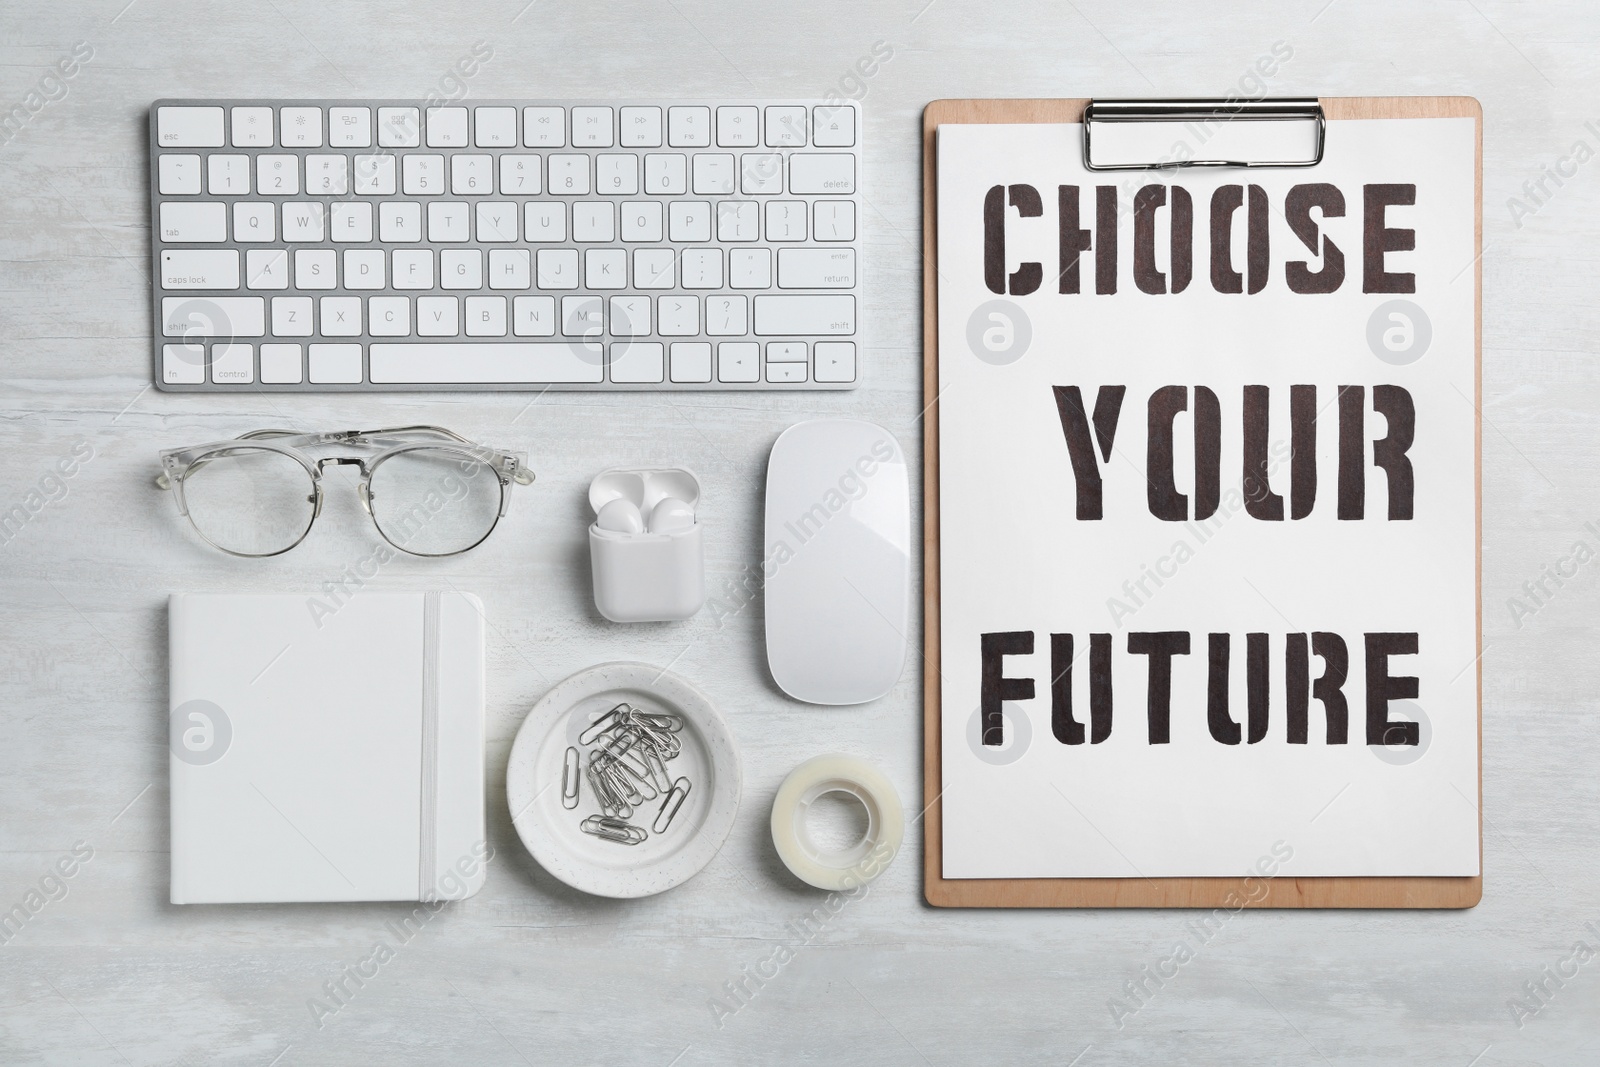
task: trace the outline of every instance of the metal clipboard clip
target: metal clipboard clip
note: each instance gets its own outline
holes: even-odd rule
[[[1088,170],[1136,170],[1187,167],[1312,167],[1322,162],[1327,127],[1322,106],[1316,98],[1249,101],[1210,99],[1168,100],[1091,100],[1084,110],[1084,163]]]

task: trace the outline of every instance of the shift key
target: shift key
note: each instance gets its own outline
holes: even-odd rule
[[[761,336],[809,335],[832,336],[846,336],[855,334],[855,297],[851,295],[761,295],[754,298],[754,334]]]

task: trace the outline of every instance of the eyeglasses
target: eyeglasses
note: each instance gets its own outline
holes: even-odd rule
[[[486,448],[438,426],[411,426],[388,429],[318,433],[268,429],[245,434],[234,440],[160,452],[159,488],[174,490],[179,510],[210,545],[236,556],[267,557],[291,550],[305,538],[323,505],[321,474],[328,464],[360,467],[359,499],[380,533],[393,547],[418,556],[447,556],[470,550],[488,537],[507,508],[511,483],[530,484],[535,480],[523,455]],[[376,450],[368,456],[343,454],[314,458],[305,450],[330,448]]]

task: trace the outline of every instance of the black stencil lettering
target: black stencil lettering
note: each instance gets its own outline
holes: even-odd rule
[[[1187,517],[1187,497],[1177,491],[1174,478],[1173,425],[1176,415],[1188,408],[1187,387],[1170,385],[1157,388],[1149,398],[1147,414],[1148,441],[1147,448],[1147,499],[1150,512],[1154,517],[1167,521],[1184,521]]]
[[[1221,413],[1219,399],[1209,387],[1196,386],[1194,390],[1194,415],[1195,494],[1194,519],[1199,520],[1210,518],[1217,510],[1220,500],[1221,466]]]
[[[1229,681],[1230,633],[1210,633],[1208,637],[1208,664],[1207,717],[1210,734],[1218,742],[1228,745],[1239,745],[1241,738],[1241,730],[1238,724],[1232,720],[1229,709]]]
[[[1414,495],[1414,477],[1412,464],[1407,452],[1415,438],[1415,406],[1410,393],[1402,387],[1394,385],[1375,385],[1373,389],[1373,404],[1376,411],[1386,417],[1388,428],[1386,436],[1373,444],[1373,463],[1386,472],[1388,488],[1388,520],[1409,520],[1413,518]]]
[[[1252,184],[1249,188],[1249,196],[1247,214],[1247,290],[1251,295],[1262,291],[1267,283],[1270,269],[1268,214],[1268,200],[1266,192],[1261,186]]]
[[[1217,188],[1212,195],[1210,211],[1211,282],[1216,293],[1237,294],[1243,291],[1243,277],[1233,269],[1231,236],[1233,214],[1243,203],[1243,187],[1239,185],[1225,185]]]
[[[1103,295],[1115,294],[1117,290],[1117,262],[1118,244],[1117,221],[1117,187],[1108,185],[1096,186],[1095,270],[1096,293]]]
[[[1053,392],[1076,481],[1076,517],[1081,520],[1097,520],[1103,517],[1101,472],[1094,453],[1096,443],[1103,459],[1109,461],[1120,409],[1126,390],[1125,386],[1100,386],[1093,415],[1094,443],[1090,441],[1090,421],[1086,416],[1079,386],[1053,386]]]
[[[1327,722],[1326,744],[1346,744],[1348,740],[1348,707],[1342,688],[1347,678],[1349,661],[1347,644],[1339,634],[1330,632],[1313,632],[1311,641],[1312,651],[1324,661],[1325,670],[1312,686],[1312,697],[1323,704]]]
[[[1160,632],[1131,632],[1128,636],[1128,650],[1130,654],[1149,655],[1147,696],[1148,744],[1166,744],[1170,742],[1170,705],[1172,658],[1176,655],[1188,655],[1190,650],[1190,633],[1178,631]]]
[[[1292,385],[1290,391],[1291,427],[1291,450],[1290,519],[1303,519],[1313,511],[1317,488],[1316,434],[1316,387],[1312,385]]]
[[[1360,520],[1364,518],[1365,476],[1365,429],[1364,425],[1365,389],[1361,386],[1341,386],[1338,395],[1339,417],[1339,450],[1337,518],[1341,520]]]
[[[1417,655],[1419,644],[1418,633],[1369,633],[1365,635],[1366,669],[1367,745],[1400,745],[1416,746],[1419,742],[1419,724],[1409,721],[1389,721],[1388,705],[1391,700],[1416,699],[1419,695],[1419,679],[1411,676],[1390,676],[1388,662],[1390,655]]]
[[[1269,721],[1270,680],[1268,662],[1269,646],[1267,633],[1247,633],[1247,708],[1248,720],[1247,743],[1254,744],[1264,739],[1267,733]]]
[[[1388,272],[1385,268],[1385,254],[1389,252],[1412,251],[1415,247],[1415,230],[1407,228],[1387,227],[1385,215],[1387,207],[1415,205],[1416,184],[1369,184],[1364,186],[1364,222],[1363,293],[1415,293],[1415,274]]]
[[[1243,485],[1246,511],[1254,518],[1281,522],[1284,512],[1282,497],[1271,490],[1268,452],[1270,427],[1269,418],[1270,389],[1263,385],[1246,385],[1243,390]]]
[[[1059,250],[1059,294],[1079,294],[1081,285],[1080,255],[1091,248],[1090,231],[1080,228],[1079,186],[1058,186]]]
[[[1043,279],[1042,265],[1036,262],[1020,263],[1010,277],[1010,295],[1027,295],[1037,291]],[[1037,217],[1042,215],[1042,199],[1036,189],[1029,185],[1010,185],[1009,198],[1011,206],[1016,208],[1020,217]]]
[[[1030,678],[1008,678],[1004,676],[1004,657],[1008,655],[1024,655],[1033,653],[1034,635],[1032,631],[983,633],[980,638],[981,660],[981,711],[982,743],[986,746],[1000,746],[1004,744],[1004,724],[1002,705],[1006,701],[1031,699],[1034,695],[1034,681]]]
[[[1311,216],[1311,208],[1320,208],[1324,219],[1345,216],[1345,201],[1342,193],[1336,186],[1326,183],[1312,183],[1293,186],[1285,199],[1285,214],[1291,230],[1314,256],[1319,253],[1319,228]],[[1329,237],[1321,236],[1322,269],[1312,272],[1305,261],[1287,262],[1285,272],[1286,282],[1291,292],[1302,294],[1324,294],[1334,292],[1341,286],[1345,276],[1345,262],[1343,253]]]

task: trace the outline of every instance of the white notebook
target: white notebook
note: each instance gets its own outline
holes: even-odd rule
[[[484,620],[477,598],[459,593],[384,593],[360,591],[338,600],[294,595],[179,594],[169,603],[171,742],[171,902],[178,903],[433,900],[469,897],[482,886],[486,859],[484,781]]]

